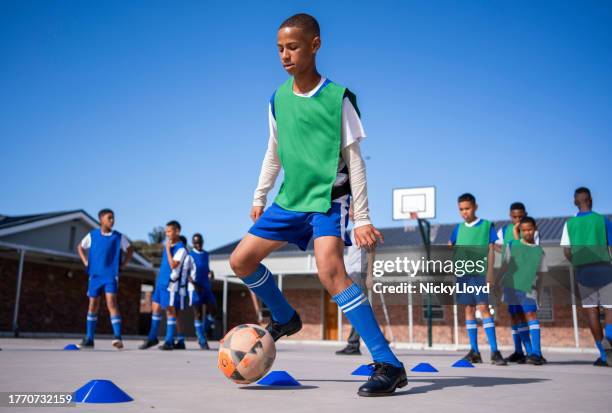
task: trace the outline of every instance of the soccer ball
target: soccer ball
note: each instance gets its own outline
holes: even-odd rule
[[[230,330],[220,342],[218,357],[218,367],[225,376],[232,381],[238,384],[248,384],[258,380],[264,376],[270,369],[275,359],[276,351],[274,340],[268,331],[258,325],[252,324],[242,324]]]

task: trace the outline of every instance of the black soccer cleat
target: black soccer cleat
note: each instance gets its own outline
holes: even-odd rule
[[[174,348],[174,343],[172,342],[164,342],[163,344],[158,347],[161,350],[167,351],[169,350],[173,350]]]
[[[479,352],[477,352],[471,349],[463,358],[463,359],[468,361],[473,364],[478,363],[482,363],[482,358]]]
[[[543,357],[540,356],[536,354],[532,354],[527,357],[527,364],[536,365],[536,366],[540,366],[544,364]]]
[[[600,356],[593,364],[593,366],[602,367],[606,367],[608,366],[607,362],[602,360]]]
[[[505,358],[506,362],[509,362],[521,364],[525,364],[527,360],[527,358],[524,353],[513,352],[509,357]]]
[[[173,346],[175,350],[185,350],[186,348],[185,341],[183,340],[179,340],[181,341],[176,341]]]
[[[361,355],[361,351],[360,351],[359,347],[348,345],[346,347],[342,349],[335,352],[336,355]]]
[[[159,344],[159,340],[156,338],[154,339],[148,339],[143,342],[138,348],[142,350],[144,350]]]
[[[203,350],[210,350],[210,346],[209,346],[208,342],[199,342],[200,349]]]
[[[91,339],[84,338],[81,342],[81,343],[76,346],[80,349],[93,349],[94,347],[94,341],[95,340]]]
[[[501,354],[501,353],[497,350],[491,354],[491,364],[493,364],[499,366],[505,366],[508,364]]]
[[[373,397],[388,396],[394,393],[397,388],[405,387],[408,383],[406,373],[404,366],[398,367],[388,363],[372,363],[373,371],[367,382],[360,386],[358,393],[359,396],[368,397]]]
[[[281,324],[277,322],[272,319],[270,323],[266,326],[266,330],[270,333],[274,341],[276,341],[284,336],[290,336],[300,331],[302,327],[302,322],[297,312],[295,312],[291,319],[287,323]]]
[[[607,360],[606,361],[608,366],[612,368],[612,344],[611,340],[606,337],[602,340],[602,345],[604,349],[606,356]]]

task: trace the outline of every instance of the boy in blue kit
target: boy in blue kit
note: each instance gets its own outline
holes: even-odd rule
[[[525,319],[526,323],[516,326],[527,351],[527,358],[522,353],[519,341],[518,347],[521,352],[522,358],[517,360],[510,357],[506,361],[515,361],[521,364],[526,362],[535,365],[541,365],[546,362],[541,352],[540,325],[537,315],[538,304],[537,306],[538,293],[541,289],[543,273],[548,271],[544,258],[544,250],[536,241],[537,224],[533,218],[526,216],[521,219],[519,224],[520,234],[519,239],[510,240],[507,245],[506,253],[504,257],[505,262],[500,272],[503,274],[502,283],[504,287],[503,299],[508,305],[508,310],[513,319]]]
[[[354,93],[319,74],[316,67],[316,56],[321,44],[319,24],[311,15],[297,14],[285,20],[278,30],[277,45],[282,66],[292,77],[275,91],[269,105],[270,136],[251,210],[253,225],[230,256],[230,264],[234,272],[270,308],[272,319],[267,328],[274,340],[297,333],[302,327],[301,319],[279,289],[272,274],[261,262],[270,253],[291,241],[304,251],[314,237],[314,252],[320,281],[334,299],[365,342],[374,360],[373,372],[368,381],[359,388],[359,396],[386,396],[407,385],[406,373],[403,365],[392,352],[380,329],[366,295],[348,278],[343,259],[344,245],[351,245],[347,235],[349,201],[352,195],[354,207],[354,234],[357,245],[370,249],[383,235],[369,221],[365,167],[358,144],[365,137]],[[282,168],[284,172],[284,181],[274,203],[264,211],[267,195]]]
[[[590,190],[584,187],[580,187],[575,190],[574,197],[574,204],[578,209],[576,216],[571,218],[565,223],[562,235],[561,244],[564,248],[564,254],[574,267],[582,306],[588,317],[590,329],[600,356],[593,364],[597,366],[612,366],[612,272],[611,253],[610,249],[612,245],[612,224],[606,216],[597,213],[592,210],[593,201]],[[605,325],[603,329],[600,320],[600,306],[604,308]]]
[[[143,349],[147,349],[159,343],[157,336],[161,317],[162,310],[166,310],[167,322],[165,342],[159,348],[162,350],[172,350],[175,348],[174,341],[174,337],[177,327],[177,318],[176,305],[180,299],[179,294],[175,292],[171,293],[171,277],[173,270],[180,266],[187,253],[185,246],[180,240],[180,235],[181,227],[179,223],[173,220],[166,224],[165,232],[167,241],[162,256],[162,260],[160,266],[152,299],[152,319],[150,331],[147,340],[138,348]]]
[[[467,286],[482,288],[488,284],[489,288],[493,288],[494,245],[497,239],[495,228],[492,222],[476,217],[477,205],[475,197],[471,194],[465,193],[458,198],[458,205],[460,214],[465,222],[457,225],[452,232],[449,245],[453,247],[455,260],[460,260],[471,263],[476,272],[457,277],[457,284],[461,289]],[[457,293],[457,303],[465,306],[466,327],[470,343],[470,350],[464,358],[472,363],[483,363],[478,347],[477,334],[476,308],[481,312],[483,326],[489,342],[491,351],[491,363],[497,365],[508,365],[497,348],[495,324],[489,310],[488,292],[480,291],[474,292],[465,292]]]
[[[194,325],[200,348],[204,350],[210,349],[206,337],[203,318],[206,313],[206,309],[210,300],[211,292],[211,288],[209,278],[210,269],[208,252],[203,249],[203,238],[201,234],[197,233],[192,236],[192,242],[193,248],[190,252],[190,256],[193,260],[195,265],[195,276],[189,280],[189,302],[194,314]]]
[[[87,330],[86,335],[79,347],[89,349],[94,348],[94,339],[101,294],[104,292],[108,310],[110,314],[114,337],[112,344],[117,349],[123,348],[121,336],[121,318],[117,303],[117,296],[119,272],[129,264],[133,254],[133,249],[124,235],[112,229],[114,224],[114,212],[109,209],[103,209],[97,214],[100,222],[100,228],[93,230],[84,237],[77,249],[80,257],[87,270],[89,276],[88,291],[89,302],[86,326]],[[127,253],[121,262],[121,251]]]

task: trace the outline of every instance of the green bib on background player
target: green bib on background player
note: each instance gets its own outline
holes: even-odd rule
[[[460,224],[458,230],[455,244],[453,257],[455,261],[461,260],[474,262],[481,260],[485,261],[484,267],[487,267],[486,262],[488,257],[491,222],[486,220],[482,219],[480,224],[472,226],[468,226],[464,223]],[[473,274],[482,275],[486,274],[486,270],[482,272],[475,271]]]
[[[503,281],[504,286],[525,292],[532,291],[534,282],[539,268],[543,253],[543,248],[538,245],[527,245],[520,241],[516,241],[511,243],[510,252],[510,262],[508,270],[505,275]]]
[[[517,240],[514,236],[514,224],[511,222],[505,226],[505,229],[503,233],[503,237],[502,258],[505,257],[507,246],[510,241]]]
[[[587,215],[582,215],[571,218],[567,221],[567,227],[572,253],[572,264],[575,266],[601,262],[610,262],[610,257],[608,249],[605,219],[603,215],[593,212]]]
[[[278,138],[278,153],[284,172],[284,180],[275,201],[280,206],[284,209],[301,212],[327,212],[331,206],[331,196],[333,185],[336,179],[341,147],[342,102],[346,89],[332,82],[327,83],[311,97],[296,96],[293,92],[293,78],[289,78],[275,93],[274,104]]]

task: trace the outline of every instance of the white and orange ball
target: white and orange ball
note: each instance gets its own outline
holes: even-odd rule
[[[263,377],[270,369],[275,359],[276,353],[275,343],[270,333],[259,325],[251,324],[242,324],[230,330],[220,342],[218,357],[218,367],[225,376],[232,381],[239,384],[248,384],[256,381]]]

